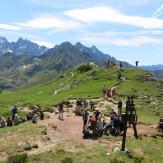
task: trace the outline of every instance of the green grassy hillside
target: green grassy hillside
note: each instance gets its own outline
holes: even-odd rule
[[[160,115],[163,115],[163,82],[153,78],[150,72],[140,69],[122,69],[121,72],[123,80],[124,81],[118,82],[117,77],[120,71],[118,68],[112,68],[108,69],[104,68],[97,68],[96,67],[86,72],[80,72],[78,68],[72,70],[59,76],[56,80],[30,87],[8,90],[4,91],[0,93],[0,114],[5,116],[10,114],[10,110],[13,105],[18,104],[22,106],[37,104],[41,105],[44,108],[50,108],[62,100],[78,98],[93,98],[102,96],[102,89],[104,85],[110,86],[115,86],[116,92],[117,93],[115,101],[120,97],[125,101],[128,95],[135,95],[136,99],[135,99],[138,116],[138,123],[144,124],[144,126],[148,126],[147,123],[156,126]],[[44,151],[38,154],[28,155],[26,162],[39,162],[37,163],[46,162],[80,162],[97,162],[101,163],[105,162],[120,163],[142,163],[153,162],[162,163],[162,149],[163,145],[162,136],[151,137],[149,130],[149,135],[137,140],[131,136],[127,136],[127,143],[126,147],[130,150],[130,153],[116,152],[108,151],[114,148],[117,142],[121,142],[121,137],[104,136],[98,140],[98,143],[93,145],[88,148],[85,144],[74,141],[61,141],[49,151]],[[1,136],[8,139],[1,139],[0,154],[5,152],[8,157],[8,155],[17,154],[17,144],[21,141],[27,140],[38,141],[41,129],[46,127],[46,124],[37,124],[35,125],[29,122],[10,128],[6,128],[0,129]],[[76,150],[71,152],[65,151],[66,147],[70,147]],[[109,146],[109,142],[114,144],[113,146]],[[106,111],[110,109],[106,107]],[[47,119],[41,123],[49,120]]]
[[[90,98],[103,96],[101,91],[104,85],[112,86],[118,83],[117,76],[120,70],[116,68],[107,69],[105,68],[93,68],[92,70],[85,72],[79,72],[76,68],[64,74],[59,76],[56,80],[46,83],[29,87],[10,90],[4,91],[0,94],[0,100],[1,98],[0,105],[1,113],[6,114],[10,108],[14,105],[19,103],[21,105],[38,104],[43,107],[47,107],[49,108],[54,105],[58,103],[59,101],[64,100],[71,98]],[[121,97],[125,100],[128,95],[135,95],[138,97],[136,101],[138,109],[140,112],[143,110],[142,114],[147,114],[156,120],[158,115],[162,114],[163,112],[160,108],[163,106],[162,101],[162,93],[163,87],[161,81],[154,79],[149,72],[141,69],[123,69],[121,73],[127,80],[123,81],[116,87],[116,91],[118,95],[117,98]],[[142,120],[146,120],[146,118],[142,117]],[[150,121],[149,116],[146,121]],[[57,92],[57,94],[54,93]]]

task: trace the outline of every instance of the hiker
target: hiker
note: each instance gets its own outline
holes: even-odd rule
[[[32,117],[32,123],[35,124],[37,123],[37,115],[35,113]]]
[[[110,116],[110,123],[113,127],[113,123],[114,119],[117,115],[117,114],[113,108],[109,114]]]
[[[100,112],[97,108],[94,113],[93,113],[95,117],[96,121],[97,121],[100,115],[102,116],[101,112]]]
[[[32,115],[31,110],[30,112],[26,114],[26,120],[28,121],[32,119]]]
[[[58,118],[61,120],[63,120],[63,104],[61,102],[58,106],[59,116]]]
[[[94,130],[96,126],[96,119],[94,115],[93,114],[92,112],[89,116],[89,129]]]
[[[95,109],[95,106],[93,105],[95,105],[93,101],[90,100],[90,110],[92,113]]]
[[[13,124],[16,125],[20,124],[20,119],[16,113],[13,121]]]
[[[123,103],[121,99],[119,99],[118,104],[118,115],[121,116],[122,111]]]
[[[43,111],[40,111],[40,120],[44,120],[44,115]]]
[[[107,90],[107,86],[104,85],[102,90],[103,96],[104,97],[105,97]]]
[[[82,108],[82,103],[80,99],[77,99],[76,104],[76,106],[81,106]]]
[[[86,126],[88,126],[89,118],[89,114],[87,109],[85,109],[82,116],[83,116],[83,133],[86,129]]]
[[[82,103],[80,99],[77,99],[76,104],[75,110],[75,114],[81,116],[82,114]]]
[[[83,100],[83,107],[85,110],[88,106],[88,102],[85,100]]]
[[[14,106],[11,111],[12,115],[12,120],[14,120],[15,116],[17,113],[17,108],[18,107]]]
[[[5,128],[6,126],[6,121],[4,117],[1,117],[0,120],[0,128]]]
[[[20,117],[20,123],[24,123],[26,120],[24,118]]]
[[[111,93],[112,91],[111,96],[113,99],[115,96],[115,92],[116,94],[115,89],[116,88],[112,88]]]
[[[10,117],[8,117],[6,123],[7,121],[7,126],[10,126],[11,128],[12,124],[12,119],[11,121]]]
[[[111,97],[112,97],[112,92],[111,88],[108,88],[106,93],[108,98]]]

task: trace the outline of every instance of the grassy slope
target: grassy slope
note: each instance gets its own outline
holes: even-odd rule
[[[115,68],[109,70],[102,68],[97,68],[99,69],[94,68],[94,69],[85,73],[80,73],[75,69],[61,76],[56,80],[43,84],[39,85],[35,85],[31,87],[27,88],[21,88],[14,90],[5,91],[0,94],[1,103],[0,104],[1,113],[6,114],[11,106],[17,103],[26,104],[24,105],[31,104],[39,104],[45,107],[50,107],[58,103],[59,101],[70,98],[78,98],[80,97],[85,98],[97,97],[101,96],[101,92],[103,85],[111,86],[117,83],[117,76],[119,70]],[[140,113],[140,120],[143,120],[147,122],[156,122],[159,114],[163,114],[161,108],[163,105],[161,102],[163,98],[162,97],[154,98],[160,95],[161,91],[156,86],[154,81],[145,81],[142,79],[144,76],[149,74],[149,72],[139,69],[124,69],[122,73],[128,80],[118,85],[116,89],[117,93],[125,99],[127,95],[131,95],[135,94],[142,98],[136,100],[137,105],[138,109],[138,113]],[[54,95],[55,90],[57,90],[60,89],[62,90],[56,95]],[[155,107],[151,102],[157,101],[157,105]],[[142,97],[147,96],[147,99]]]
[[[117,83],[117,75],[119,70],[115,69],[94,69],[86,73],[80,73],[74,70],[63,75],[65,76],[59,78],[55,81],[50,82],[40,85],[36,85],[32,86],[32,87],[6,91],[0,94],[1,104],[1,114],[5,114],[10,111],[8,109],[17,102],[21,102],[21,104],[26,104],[30,103],[35,104],[40,104],[43,106],[51,106],[57,103],[61,100],[69,98],[87,97],[91,98],[92,97],[101,96],[101,90],[103,85],[107,85],[111,86]],[[60,149],[57,149],[37,155],[30,156],[27,162],[39,162],[39,163],[47,161],[50,162],[67,162],[73,160],[73,162],[79,162],[79,160],[83,160],[80,162],[112,162],[138,162],[149,162],[149,161],[158,163],[162,161],[161,155],[163,154],[162,152],[163,142],[161,138],[155,139],[151,138],[147,138],[142,140],[136,140],[133,138],[128,138],[127,146],[129,149],[133,149],[131,155],[113,153],[109,156],[106,155],[107,151],[106,148],[100,145],[100,143],[98,147],[88,151],[76,153],[69,153],[65,152]],[[157,124],[159,114],[163,114],[163,110],[160,109],[163,107],[162,101],[162,97],[155,98],[161,94],[160,90],[156,87],[154,81],[144,81],[140,78],[150,73],[146,71],[138,69],[124,69],[122,74],[129,79],[117,86],[116,90],[121,97],[125,99],[128,94],[136,94],[143,98],[141,98],[136,100],[136,104],[139,118],[138,122],[139,121]],[[30,123],[26,123],[21,126],[17,126],[12,128],[4,129],[0,129],[0,134],[8,136],[16,130],[18,135],[19,131],[25,138],[29,133],[31,134],[32,130],[29,132],[29,128],[32,129],[32,124]],[[56,95],[52,95],[54,91],[58,89],[63,88],[62,84],[65,85],[71,84],[71,88],[67,88]],[[151,104],[151,100],[158,103],[155,107]],[[36,128],[33,136],[38,133],[40,129]],[[13,140],[13,149],[15,149],[15,145]],[[13,134],[13,138],[16,139],[16,138]],[[72,77],[72,71],[74,76]],[[148,96],[145,99],[144,96]]]

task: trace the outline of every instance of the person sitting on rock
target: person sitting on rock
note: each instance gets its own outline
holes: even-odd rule
[[[42,110],[40,112],[40,120],[44,120],[44,114]]]
[[[110,116],[110,123],[113,127],[113,123],[114,119],[117,115],[117,114],[113,108],[109,114]]]
[[[90,101],[90,110],[91,112],[95,111],[95,104],[91,99]]]
[[[30,111],[29,113],[26,114],[26,120],[28,121],[32,119],[32,115]]]
[[[18,115],[16,113],[13,121],[14,126],[15,125],[19,125],[20,123],[20,119]]]
[[[1,117],[0,122],[0,127],[2,128],[6,127],[6,121],[4,117]]]
[[[101,112],[97,109],[96,109],[93,114],[94,114],[94,116],[96,120],[97,121],[100,115],[102,116]]]
[[[32,123],[35,124],[37,123],[37,117],[35,113],[32,117]]]
[[[7,121],[7,126],[10,126],[10,128],[13,124],[11,119],[9,118],[11,117],[8,117],[6,123]]]

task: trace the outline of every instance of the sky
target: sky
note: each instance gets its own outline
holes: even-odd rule
[[[20,37],[24,38],[45,46],[52,47],[63,42],[68,41],[74,44],[78,42],[90,47],[94,45],[100,50],[120,60],[126,61],[132,64],[137,60],[139,60],[141,65],[146,65],[163,64],[163,0],[0,0],[0,36],[6,37],[10,41],[15,41]]]

